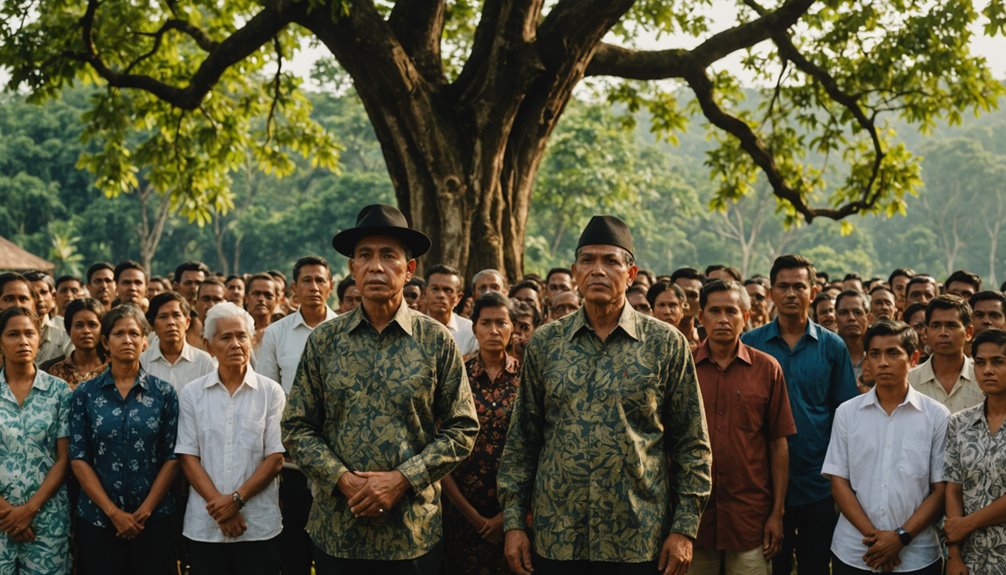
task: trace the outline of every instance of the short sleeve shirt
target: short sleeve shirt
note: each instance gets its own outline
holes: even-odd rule
[[[175,452],[199,457],[201,465],[218,491],[225,494],[234,492],[251,477],[267,456],[284,452],[281,437],[280,422],[287,397],[278,383],[256,373],[249,366],[242,384],[232,396],[220,381],[218,372],[214,371],[188,384],[179,396],[180,410],[178,434]],[[225,537],[217,524],[205,509],[206,501],[191,487],[184,518],[183,535],[191,540],[211,543],[257,541],[270,539],[278,535],[282,529],[278,492],[278,479],[274,479],[263,490],[247,501],[241,512],[249,528],[239,537]]]
[[[0,495],[12,505],[23,505],[37,492],[56,460],[56,440],[69,436],[69,412],[71,391],[64,381],[38,369],[31,389],[22,405],[18,404],[7,382],[6,370],[0,370]],[[55,495],[43,505],[33,522],[38,535],[63,536],[69,534],[69,507],[65,486],[61,486]]]
[[[702,517],[696,544],[700,549],[746,551],[762,544],[764,525],[771,512],[773,500],[769,443],[796,433],[784,377],[778,363],[768,355],[739,342],[736,356],[726,369],[721,369],[710,356],[709,344],[707,339],[694,353],[697,374],[702,391],[713,454],[713,491]]]
[[[971,514],[988,505],[1006,494],[1006,426],[1001,426],[994,435],[990,431],[983,403],[956,413],[951,417],[947,439],[945,469],[947,481],[961,485],[964,503],[964,515]],[[1006,565],[1006,524],[1000,523],[989,527],[977,529],[966,538],[962,545],[962,557],[971,574],[1000,573]]]
[[[787,505],[796,506],[807,505],[821,501],[831,496],[830,482],[821,475],[821,468],[828,446],[834,414],[840,404],[858,395],[855,376],[847,347],[839,336],[808,320],[805,333],[792,349],[782,337],[777,319],[742,335],[743,342],[774,357],[783,369],[797,433],[789,437],[790,472],[787,494]]]
[[[932,364],[933,358],[932,356],[923,363],[912,369],[909,373],[909,381],[912,386],[921,393],[938,401],[947,407],[953,414],[984,402],[985,396],[978,385],[975,377],[973,359],[965,355],[963,365],[956,381],[949,394],[946,391],[935,375]]]
[[[831,439],[822,471],[823,476],[834,476],[847,479],[861,506],[873,525],[880,530],[894,530],[908,520],[930,494],[932,484],[944,481],[944,454],[950,413],[945,406],[909,387],[906,399],[889,415],[880,405],[875,388],[841,405],[836,413]],[[941,549],[935,527],[931,525],[920,533],[898,554],[901,562],[893,572],[917,571],[930,565],[941,557]],[[861,570],[870,570],[862,558],[868,552],[862,534],[842,515],[833,534],[831,550],[843,563]]]
[[[133,386],[124,399],[117,389],[110,369],[81,385],[74,391],[71,403],[70,436],[70,459],[84,461],[93,468],[105,492],[118,507],[127,512],[134,512],[146,498],[158,473],[165,462],[175,458],[174,451],[178,419],[178,401],[174,390],[169,383],[149,375],[141,369]],[[78,504],[78,513],[82,520],[97,527],[109,527],[112,523],[86,493],[81,492]],[[152,512],[152,517],[168,517],[173,511],[173,502],[169,492]]]

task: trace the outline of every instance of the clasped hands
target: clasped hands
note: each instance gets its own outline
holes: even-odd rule
[[[381,516],[394,507],[410,486],[409,482],[401,472],[397,470],[383,472],[345,472],[338,481],[338,488],[347,498],[351,512],[358,518]]]
[[[32,508],[27,504],[15,506],[5,502],[0,507],[0,530],[10,537],[14,542],[26,542],[33,541],[36,537],[32,526],[32,522],[38,510]]]
[[[869,547],[863,558],[864,562],[870,567],[885,572],[889,572],[902,563],[898,555],[904,546],[896,532],[892,530],[877,530],[863,538],[863,543]]]

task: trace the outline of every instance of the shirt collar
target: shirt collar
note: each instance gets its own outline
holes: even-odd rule
[[[694,352],[694,363],[697,364],[707,360],[711,361],[709,340],[707,337]],[[738,347],[735,358],[743,362],[748,365],[752,364],[749,347],[738,339],[737,343]]]
[[[413,336],[413,326],[414,314],[418,313],[410,309],[403,297],[399,307],[395,314],[387,325],[396,324],[409,336]],[[363,310],[362,303],[348,314],[349,331],[352,332],[359,328],[363,324],[371,325]],[[455,314],[452,313],[452,319]]]
[[[309,326],[304,319],[303,315],[299,307],[295,314],[295,318],[293,322],[294,323],[293,327],[295,328],[302,325],[310,329],[314,329]],[[337,314],[326,304],[326,316],[324,321],[327,321],[337,317]]]
[[[638,331],[638,324],[641,320],[638,313],[625,300],[623,306],[616,328],[612,332],[616,331],[620,328],[632,339],[639,340]],[[585,307],[581,306],[573,315],[574,316],[567,328],[566,338],[571,341],[581,330],[586,329],[593,331],[590,325],[586,314]]]
[[[922,396],[919,392],[915,390],[913,386],[909,385],[905,399],[896,407],[900,407],[907,404],[910,405],[918,411],[923,411],[922,401]],[[879,409],[883,409],[878,398],[876,385],[866,394],[866,400],[860,405],[860,409],[864,409],[871,406],[875,406]]]
[[[457,314],[451,311],[451,315],[449,321],[445,325],[452,333],[456,333],[459,329],[458,318]]]
[[[933,367],[933,360],[934,356],[930,356],[926,361],[916,367],[920,377],[921,382],[931,381],[936,379],[935,373]],[[969,369],[969,365],[973,363],[973,359],[967,356],[965,357],[957,380],[964,379],[969,381],[973,381],[973,369]]]
[[[513,356],[506,352],[505,359],[504,371],[512,375],[516,375],[519,371],[519,361]],[[474,378],[479,376],[486,370],[479,354],[475,354],[471,361],[471,377]]]
[[[50,387],[52,378],[48,377],[41,369],[36,366],[36,373],[33,382],[32,387],[46,392]],[[3,367],[0,371],[0,385],[7,385],[6,370]]]
[[[812,320],[808,318],[804,334],[816,340],[820,340],[820,335],[819,330],[822,328]],[[779,319],[776,318],[766,326],[766,332],[768,339],[781,338],[781,332],[779,326]]]
[[[111,364],[109,363],[108,368],[97,377],[100,379],[99,388],[115,387],[115,380],[111,372]],[[144,390],[149,390],[150,384],[148,380],[150,376],[141,366],[135,380]]]
[[[242,382],[242,386],[247,386],[254,390],[258,388],[258,383],[256,374],[249,364]],[[216,385],[223,385],[219,377],[219,369],[218,369],[211,372],[211,373],[204,384],[204,388],[210,388]]]

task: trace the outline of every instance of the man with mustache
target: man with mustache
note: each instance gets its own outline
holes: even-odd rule
[[[835,412],[839,405],[857,395],[856,380],[848,350],[840,337],[809,319],[809,308],[818,291],[815,269],[811,261],[799,255],[788,254],[776,258],[770,272],[771,296],[778,314],[775,320],[742,336],[742,342],[774,357],[783,369],[797,432],[789,438],[790,471],[784,518],[784,542],[780,552],[773,560],[773,573],[791,573],[794,551],[797,558],[799,575],[818,575],[829,571],[831,541],[836,520],[830,482],[821,475]]]
[[[505,555],[511,570],[520,575],[602,573],[683,575],[692,561],[692,544],[710,488],[711,455],[698,381],[686,338],[673,326],[635,311],[624,297],[637,273],[632,236],[626,223],[613,216],[593,216],[579,239],[572,272],[585,301],[580,311],[540,327],[527,345],[518,393],[497,478],[498,493],[504,517]]]

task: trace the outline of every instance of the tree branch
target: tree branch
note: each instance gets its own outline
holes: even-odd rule
[[[442,84],[445,80],[441,56],[441,45],[445,15],[445,0],[397,0],[388,19],[388,24],[404,50],[412,59],[418,71],[432,84]]]
[[[815,0],[790,0],[774,11],[766,13],[753,20],[715,34],[691,50],[677,49],[654,51],[638,50],[618,47],[608,44],[601,44],[589,66],[586,75],[591,76],[605,75],[640,80],[651,80],[683,77],[687,68],[696,66],[704,68],[736,51],[751,47],[794,25],[810,8]]]
[[[265,7],[242,27],[214,47],[190,79],[188,85],[183,88],[161,81],[148,75],[115,71],[107,65],[96,48],[93,37],[97,12],[100,2],[96,0],[89,0],[87,8],[80,20],[84,52],[67,55],[89,64],[111,87],[141,89],[176,107],[187,110],[194,110],[229,67],[245,59],[278,34],[291,20],[291,8],[284,4]]]

